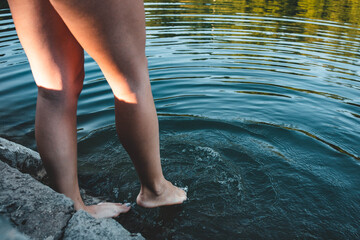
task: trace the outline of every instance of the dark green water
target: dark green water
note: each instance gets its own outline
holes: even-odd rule
[[[178,185],[188,189],[189,200],[181,206],[152,209],[144,209],[134,205],[131,212],[117,219],[131,231],[140,232],[149,239],[360,239],[360,56],[360,1],[308,1],[304,0],[264,1],[202,1],[188,0],[179,2],[153,1],[145,1],[147,21],[147,51],[151,83],[160,123],[162,163],[166,177]],[[78,112],[79,170],[81,185],[91,193],[115,201],[134,203],[139,189],[136,173],[129,159],[119,144],[115,133],[112,94],[102,74],[94,61],[86,54],[86,77]],[[18,40],[8,8],[0,9],[0,135],[35,149],[34,134],[34,115],[37,90],[25,55]]]

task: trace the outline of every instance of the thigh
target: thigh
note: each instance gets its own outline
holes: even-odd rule
[[[27,56],[36,82],[39,87],[52,90],[65,90],[70,88],[74,88],[74,84],[82,86],[84,57],[82,48],[73,36],[61,18],[48,0],[8,0],[12,15],[19,38]]]
[[[145,28],[145,21],[144,4],[142,0],[113,0],[101,1],[93,0],[89,1],[69,0],[50,0],[54,7],[83,48],[89,53],[99,65],[115,94],[120,98],[122,94],[126,94],[137,88],[138,81],[148,81],[147,62],[145,54],[145,41],[146,37]]]

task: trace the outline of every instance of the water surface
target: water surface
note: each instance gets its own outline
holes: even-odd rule
[[[159,118],[162,161],[166,178],[188,189],[189,200],[181,206],[152,209],[144,209],[134,205],[131,212],[117,219],[131,231],[140,232],[148,239],[354,239],[360,238],[360,179],[359,175],[360,147],[360,1],[308,1],[302,0],[264,1],[194,1],[169,2],[152,0],[145,2],[147,29],[147,53],[151,83]],[[136,174],[131,162],[117,140],[114,124],[114,106],[112,93],[95,62],[86,54],[85,64],[86,72],[84,88],[79,101],[78,117],[79,171],[81,185],[90,193],[115,201],[134,202],[139,188]],[[0,11],[0,116],[0,135],[35,149],[34,116],[37,91],[27,61],[16,34],[9,10],[5,6]]]

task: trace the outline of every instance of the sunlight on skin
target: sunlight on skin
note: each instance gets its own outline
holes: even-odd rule
[[[57,82],[56,79],[62,79],[56,76],[57,73],[52,74],[54,77],[51,83],[49,81],[47,77],[47,73],[46,73],[39,71],[35,71],[32,67],[32,72],[36,72],[39,73],[35,76],[34,74],[34,78],[36,79],[36,84],[38,88],[42,88],[44,89],[51,90],[59,92],[63,90],[64,87],[62,81],[58,80]],[[36,65],[41,65],[39,64],[38,64]]]
[[[84,74],[84,49],[98,64],[114,93],[116,126],[120,140],[133,161],[141,183],[141,189],[137,201],[140,206],[149,207],[178,204],[182,203],[186,198],[186,193],[169,182],[163,176],[160,157],[158,122],[149,79],[147,59],[145,53],[145,14],[142,0],[109,0],[104,4],[97,1],[56,1],[30,0],[26,1],[16,0],[9,0],[14,21],[22,44],[29,59],[35,80],[39,88],[36,114],[35,133],[38,149],[46,169],[56,190],[73,199],[76,210],[83,209],[96,217],[113,217],[130,209],[126,206],[113,203],[85,206],[81,198],[78,185],[77,166],[76,114],[78,98],[83,86]]]
[[[132,91],[127,79],[123,76],[121,81],[115,81],[110,83],[111,88],[116,99],[125,103],[133,104],[137,104],[138,102],[137,94],[133,91]],[[55,76],[59,74],[56,70],[54,73],[48,73],[45,71],[41,71],[32,69],[34,70],[31,71],[38,73],[33,77],[36,79],[36,83],[39,88],[42,88],[47,90],[51,90],[55,91],[60,92],[63,90],[64,86],[62,81],[56,79],[61,79],[61,76]],[[53,80],[50,83],[47,76],[50,75],[54,76]],[[38,66],[41,64],[37,64],[34,66]]]
[[[110,85],[114,95],[116,99],[125,103],[133,104],[137,104],[138,103],[138,99],[137,95],[133,90],[132,92],[131,88],[127,82],[129,81],[124,77],[123,78],[121,81],[115,81],[109,82],[109,86]]]

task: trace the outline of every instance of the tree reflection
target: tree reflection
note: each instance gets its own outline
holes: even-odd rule
[[[185,11],[181,14],[187,14],[191,12],[199,14],[208,14],[212,13],[233,15],[239,13],[243,13],[263,15],[282,16],[303,17],[313,19],[320,19],[338,22],[351,23],[356,25],[360,25],[360,0],[180,0],[182,1],[172,3],[179,3],[179,5],[172,5],[173,12],[169,6],[167,6],[166,13],[180,13],[177,11],[179,7],[189,11]],[[145,3],[168,3],[168,1],[158,0],[145,0]],[[157,9],[162,13],[164,13],[162,9]]]
[[[246,36],[260,39],[275,40],[281,39],[282,43],[289,42],[313,43],[337,46],[346,56],[351,57],[358,55],[359,45],[353,44],[358,42],[360,18],[360,0],[234,0],[185,0],[170,2],[162,0],[145,0],[146,8],[148,12],[147,27],[151,29],[167,26],[174,29],[172,31],[162,32],[152,31],[152,37],[176,37],[189,36],[204,37],[204,31],[208,31],[206,36],[212,35],[216,41],[231,43],[246,43]],[[263,45],[269,43],[264,41],[251,41],[252,44]],[[188,30],[184,32],[184,27]]]

